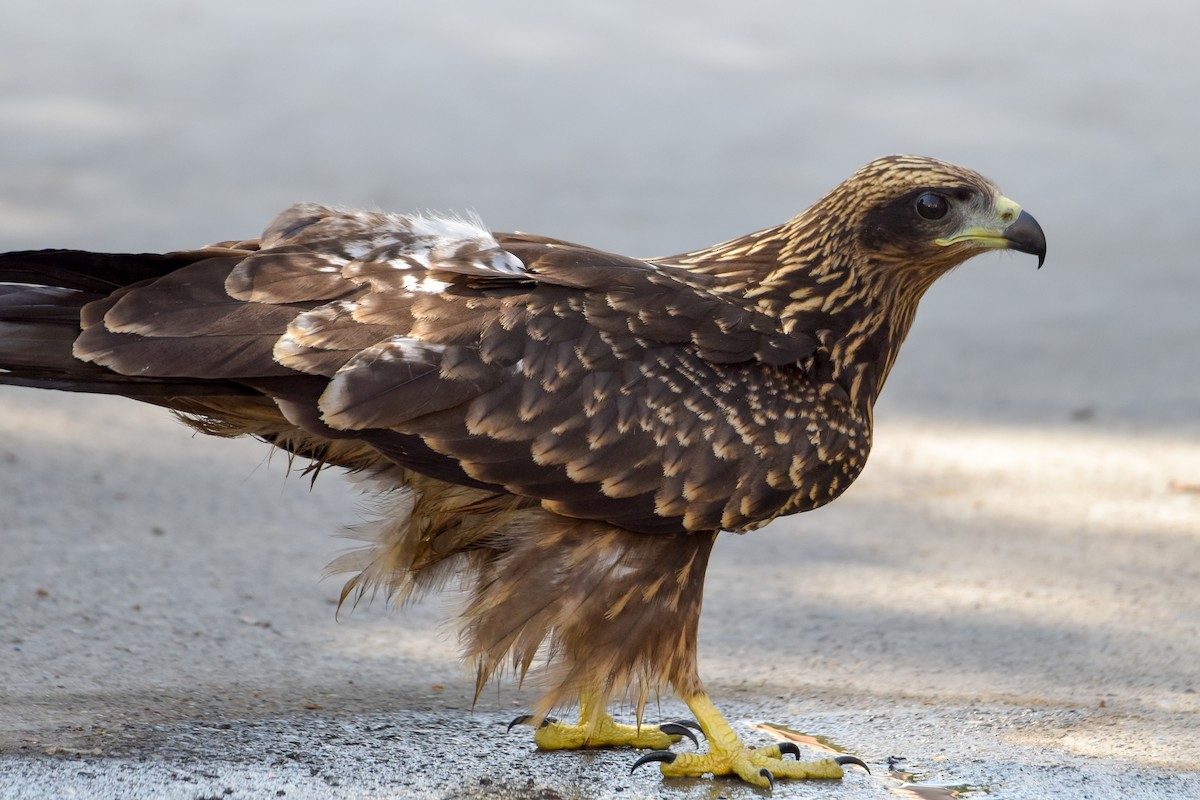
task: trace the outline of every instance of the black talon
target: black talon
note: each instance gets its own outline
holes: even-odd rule
[[[689,738],[698,750],[699,744],[698,739],[689,726],[679,723],[665,723],[658,726],[659,730],[664,733],[670,735],[677,735]]]
[[[699,732],[703,733],[703,728],[699,723],[693,720],[677,720],[674,724],[685,726]]]
[[[530,723],[531,720],[536,719],[535,715],[523,714],[511,721],[507,727],[506,732],[511,732],[512,728],[518,725]],[[546,716],[538,726],[539,728],[544,727],[549,724],[559,722],[555,717]]]
[[[647,763],[655,761],[660,761],[668,764],[673,763],[677,756],[677,754],[671,751],[662,750],[660,751],[653,751],[644,755],[637,759],[631,768],[630,775],[639,767]]]
[[[766,778],[767,781],[771,790],[775,789],[775,780],[773,774],[766,768],[760,769],[758,774],[762,777]]]
[[[784,742],[777,745],[780,752],[780,758],[782,759],[783,755],[790,754],[799,761],[800,757],[800,752],[798,746],[792,742]]]
[[[872,774],[866,763],[854,756],[839,756],[834,759],[839,766],[853,765],[861,767],[869,774]]]

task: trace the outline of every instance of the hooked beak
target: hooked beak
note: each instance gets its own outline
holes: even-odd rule
[[[1043,230],[1034,217],[1006,197],[999,197],[993,207],[993,216],[982,224],[967,226],[952,236],[937,240],[937,244],[945,246],[960,242],[971,242],[986,248],[1009,249],[1038,256],[1038,269],[1044,264],[1046,253],[1046,242]]]
[[[1035,218],[1026,211],[1022,210],[1015,221],[1004,230],[1003,237],[1009,249],[1038,256],[1038,269],[1044,263],[1046,252],[1046,242],[1043,230]]]

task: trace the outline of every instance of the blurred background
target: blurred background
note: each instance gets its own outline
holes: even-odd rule
[[[173,249],[257,235],[276,212],[299,200],[395,210],[475,211],[494,229],[539,232],[635,256],[691,250],[786,220],[875,156],[912,151],[962,163],[990,177],[1044,225],[1050,252],[1040,273],[1026,255],[977,257],[931,290],[879,406],[873,464],[839,505],[717,548],[702,639],[702,667],[719,690],[747,702],[825,692],[926,698],[1122,708],[1124,730],[1145,734],[1145,752],[1093,728],[1071,728],[1070,753],[1197,766],[1200,756],[1180,714],[1197,711],[1200,535],[1200,277],[1195,244],[1200,221],[1200,7],[1174,2],[706,2],[467,2],[61,0],[8,4],[0,28],[0,250],[66,246],[115,251]],[[201,707],[294,709],[298,696],[337,696],[330,707],[469,707],[469,685],[452,666],[454,636],[435,634],[437,613],[396,618],[371,610],[334,627],[330,607],[340,580],[317,584],[321,567],[341,546],[328,534],[355,520],[353,493],[336,480],[286,481],[255,444],[197,440],[159,411],[120,401],[1,388],[0,401],[0,592],[13,645],[0,652],[12,730],[32,737],[114,716],[113,686],[184,719],[181,685],[210,687]],[[771,637],[740,624],[741,613],[779,603],[803,614],[776,612]],[[1059,748],[1069,727],[1060,721],[1022,740]],[[859,741],[891,753],[866,727]],[[74,630],[68,641],[38,632]]]

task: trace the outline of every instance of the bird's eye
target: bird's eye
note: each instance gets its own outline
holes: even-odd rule
[[[941,195],[931,192],[927,192],[920,195],[916,201],[916,211],[923,218],[929,220],[937,220],[943,218],[949,210],[949,205],[947,200]]]

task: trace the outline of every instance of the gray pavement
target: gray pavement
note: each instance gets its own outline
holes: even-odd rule
[[[630,253],[675,253],[784,220],[868,160],[886,152],[921,152],[965,163],[991,177],[1042,221],[1051,250],[1041,273],[1024,257],[981,257],[943,280],[928,297],[877,412],[877,446],[863,478],[834,506],[719,543],[707,581],[700,664],[711,693],[750,739],[769,740],[761,722],[825,737],[872,764],[835,784],[781,784],[776,797],[1071,798],[1197,798],[1200,794],[1200,286],[1193,239],[1200,216],[1200,55],[1194,43],[1200,11],[1173,3],[833,4],[293,3],[61,2],[6,8],[0,32],[0,248],[164,249],[255,235],[272,215],[297,199],[394,209],[476,210],[493,228],[537,231]],[[726,781],[662,781],[652,768],[628,775],[632,753],[542,754],[504,724],[537,693],[507,685],[488,690],[472,710],[471,679],[456,658],[452,596],[400,611],[374,604],[334,621],[339,579],[322,579],[322,567],[348,544],[332,535],[361,518],[361,498],[334,474],[310,487],[260,444],[198,438],[160,412],[124,400],[0,389],[0,797],[752,798],[758,791]],[[666,697],[650,716],[677,717],[683,706]]]

